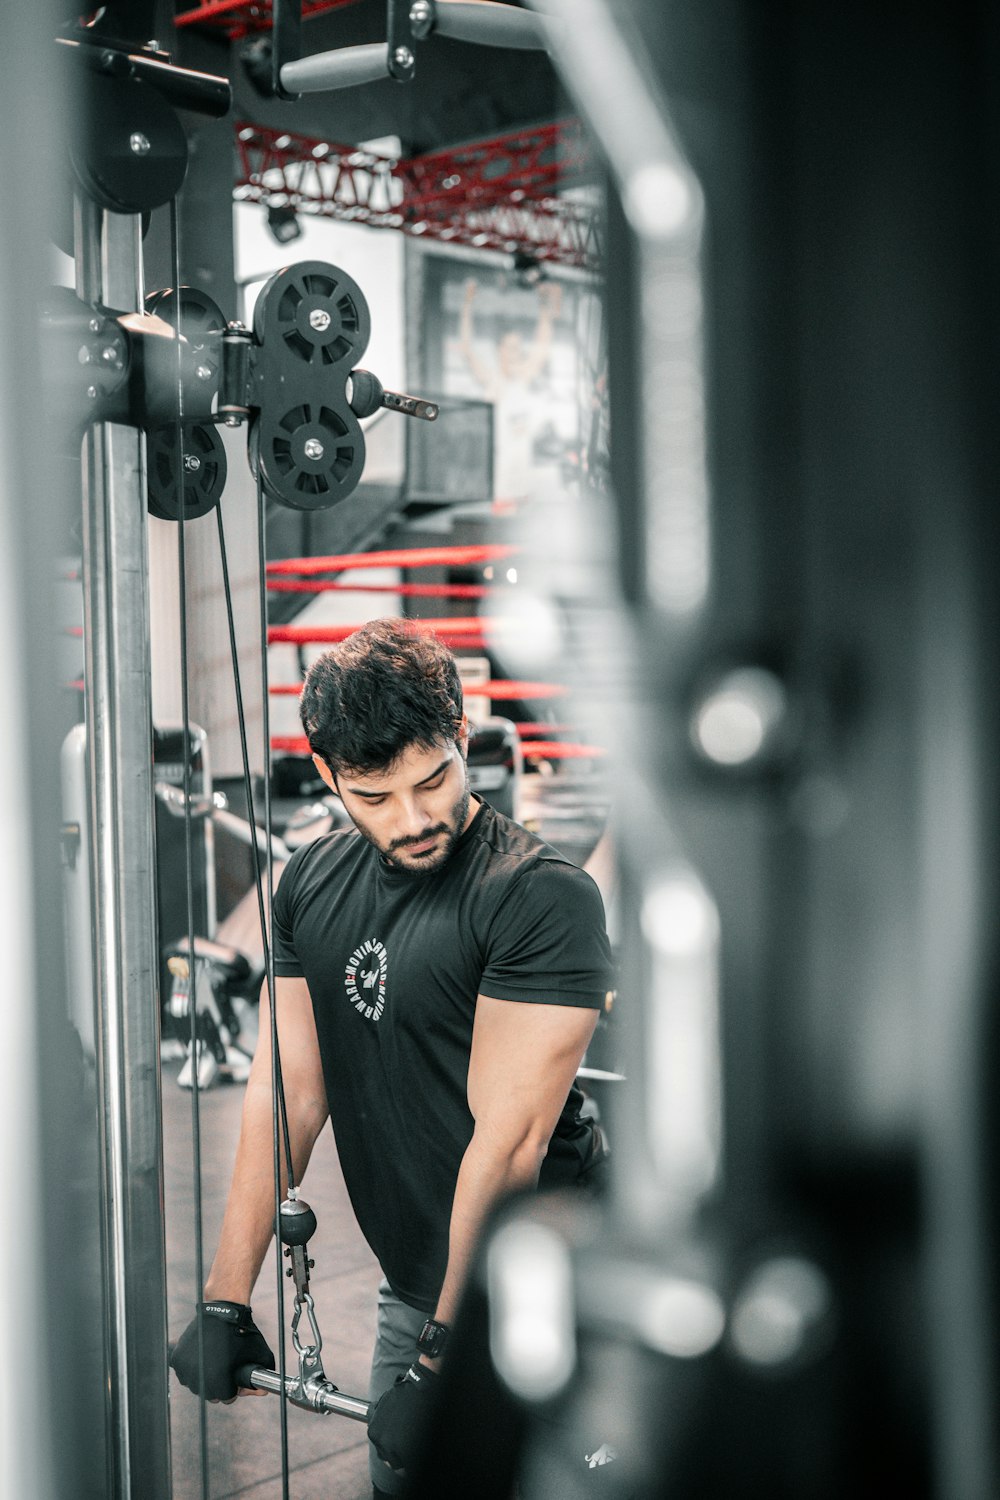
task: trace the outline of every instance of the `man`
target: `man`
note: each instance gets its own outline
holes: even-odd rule
[[[602,905],[595,883],[548,846],[470,795],[465,758],[468,735],[456,662],[435,639],[410,633],[399,621],[375,621],[318,660],[307,675],[300,712],[319,774],[343,801],[356,829],[338,831],[296,851],[279,881],[273,919],[275,1003],[288,1123],[297,1181],[329,1114],[356,1217],[384,1272],[371,1386],[372,1477],[376,1495],[397,1493],[447,1339],[479,1231],[496,1202],[514,1190],[582,1181],[595,1166],[600,1150],[590,1123],[580,1118],[574,1079],[612,979]],[[225,1400],[237,1394],[233,1372],[246,1362],[274,1363],[249,1314],[250,1295],[271,1237],[274,1207],[269,1022],[265,996],[258,1049],[248,1086],[234,1176],[203,1308],[207,1397]],[[193,1390],[198,1384],[197,1330],[193,1323],[174,1350],[173,1367]]]

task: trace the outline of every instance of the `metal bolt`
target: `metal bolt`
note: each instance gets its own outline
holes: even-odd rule
[[[419,38],[426,36],[433,26],[434,16],[433,8],[428,0],[414,0],[409,12],[409,20],[415,35]]]
[[[197,366],[195,372],[198,379],[202,381],[206,381],[211,378],[212,370],[208,365],[202,364]]]
[[[402,69],[408,69],[412,67],[414,63],[414,55],[410,48],[403,46],[395,48],[393,54],[393,59],[397,66]]]
[[[92,353],[88,346],[84,345],[79,348],[78,360],[81,365],[86,365],[92,362]]]
[[[87,387],[86,395],[90,399],[96,399],[98,393],[98,389],[94,384]]]
[[[98,318],[94,317],[89,320],[89,328],[92,333],[99,333],[101,329],[101,322]]]
[[[183,458],[184,468],[190,472],[198,472],[201,467],[201,460],[197,455],[185,453]]]
[[[130,149],[134,154],[142,156],[148,154],[151,149],[151,145],[147,136],[141,132],[136,131],[131,134],[129,140]]]
[[[773,1257],[753,1270],[735,1297],[730,1316],[730,1337],[737,1352],[751,1366],[776,1368],[791,1362],[814,1358],[824,1347],[834,1303],[832,1288],[824,1272],[809,1260],[797,1255]]]
[[[237,428],[240,424],[240,418],[234,414],[230,414],[225,417],[224,425],[230,428]]]
[[[102,348],[102,359],[109,364],[117,364],[119,358],[117,349],[112,345],[107,345]]]
[[[319,332],[324,332],[330,327],[332,319],[330,313],[322,308],[315,308],[310,312],[309,319],[310,326],[315,330]]]
[[[320,460],[324,455],[324,446],[317,438],[308,438],[304,444],[304,452],[306,457],[313,460]]]

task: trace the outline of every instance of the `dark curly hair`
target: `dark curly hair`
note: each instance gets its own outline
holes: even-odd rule
[[[390,769],[409,745],[430,748],[440,742],[458,739],[463,711],[462,689],[455,657],[434,638],[395,618],[371,621],[319,658],[308,671],[300,701],[300,716],[312,751],[324,760],[336,776],[348,771],[363,774]]]

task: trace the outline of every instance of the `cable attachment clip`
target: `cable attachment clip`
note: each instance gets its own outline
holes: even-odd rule
[[[311,1393],[319,1383],[334,1390],[338,1389],[326,1377],[321,1358],[322,1338],[315,1315],[314,1300],[308,1291],[301,1298],[297,1297],[291,1326],[292,1340],[299,1364],[298,1382],[305,1404],[312,1405]],[[304,1310],[308,1321],[310,1341],[304,1341],[299,1335],[299,1324]]]
[[[319,1410],[316,1396],[322,1391],[335,1391],[337,1387],[326,1379],[321,1357],[322,1339],[315,1313],[315,1305],[309,1289],[309,1274],[315,1263],[307,1254],[307,1246],[317,1226],[316,1217],[309,1205],[295,1195],[294,1188],[279,1207],[279,1236],[284,1246],[283,1254],[291,1262],[285,1274],[292,1279],[295,1287],[294,1310],[291,1326],[292,1341],[299,1362],[297,1388],[291,1399],[297,1404]],[[302,1338],[299,1330],[304,1313],[308,1324],[308,1338]]]
[[[283,1253],[291,1262],[286,1274],[295,1282],[295,1308],[291,1325],[293,1345],[298,1359],[298,1372],[281,1377],[277,1372],[248,1366],[237,1374],[239,1381],[246,1386],[279,1394],[296,1406],[325,1414],[336,1413],[366,1422],[370,1413],[369,1403],[361,1398],[343,1394],[325,1375],[321,1358],[322,1340],[309,1287],[309,1273],[315,1263],[307,1255],[306,1246],[316,1228],[316,1218],[308,1204],[297,1197],[297,1188],[289,1188],[289,1196],[279,1207],[277,1233],[284,1246]],[[303,1317],[307,1326],[300,1335]]]
[[[315,1263],[308,1256],[306,1247],[317,1227],[317,1220],[310,1206],[302,1199],[291,1195],[280,1204],[278,1230],[280,1239],[284,1247],[283,1254],[291,1263],[285,1274],[294,1281],[296,1305],[309,1297],[309,1273]]]

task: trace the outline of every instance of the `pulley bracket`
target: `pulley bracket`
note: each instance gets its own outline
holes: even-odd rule
[[[220,500],[227,477],[226,452],[215,425],[237,426],[248,419],[249,466],[269,498],[286,507],[306,511],[326,509],[351,495],[360,481],[365,461],[365,438],[359,419],[384,409],[426,421],[437,420],[438,405],[419,397],[386,390],[374,374],[357,366],[371,335],[369,307],[358,285],[339,267],[311,260],[281,270],[263,288],[255,306],[252,329],[228,322],[215,302],[197,288],[163,289],[148,295],[143,312],[121,312],[84,302],[66,288],[53,288],[43,309],[43,354],[54,427],[70,434],[75,447],[89,422],[105,421],[140,427],[148,433],[149,510],[163,520],[193,519],[209,513]],[[178,411],[181,415],[182,451],[178,457]]]

